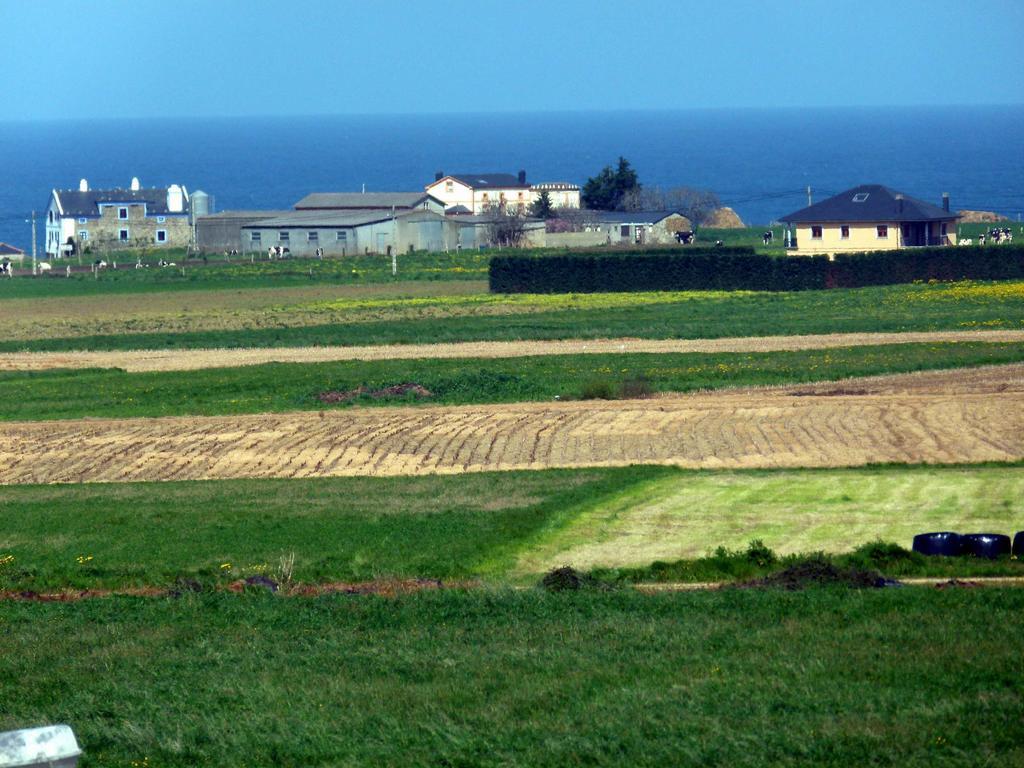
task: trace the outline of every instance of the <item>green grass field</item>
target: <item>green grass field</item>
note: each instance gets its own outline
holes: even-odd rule
[[[105,334],[90,333],[91,313],[83,320],[58,312],[35,322],[37,333],[18,332],[19,337],[0,342],[0,351],[388,344],[485,340],[640,337],[645,338],[706,338],[873,331],[897,332],[915,330],[1024,329],[1024,281],[919,284],[842,290],[770,293],[746,292],[689,292],[532,296],[452,295],[437,297],[377,298],[354,297],[295,304],[270,311],[277,320],[269,325],[255,315],[249,322],[232,316],[231,297],[222,315],[211,309],[203,310],[201,322],[191,322],[192,309],[185,305],[177,315],[161,320],[162,326],[176,330],[130,333],[135,317],[146,317],[144,305],[120,318],[120,330],[108,320]]]
[[[109,369],[62,370],[0,373],[0,420],[13,420],[261,413],[392,405],[445,405],[631,397],[660,392],[681,392],[728,387],[824,381],[860,376],[1024,361],[1024,344],[961,342],[893,345],[766,353],[559,355],[514,358],[351,361],[320,363],[276,363],[232,368],[132,373]],[[362,394],[342,402],[322,402],[320,393],[374,390],[414,382],[430,391],[431,396]]]
[[[333,478],[310,480],[255,480],[0,487],[0,590],[169,586],[182,577],[215,584],[278,571],[281,557],[294,553],[295,582],[355,581],[389,578],[483,579],[497,583],[533,583],[541,573],[568,563],[581,568],[641,568],[655,561],[691,560],[714,553],[719,546],[741,551],[755,538],[782,555],[820,551],[841,553],[881,539],[909,548],[913,534],[933,530],[1013,532],[1024,528],[1024,466],[999,465],[971,467],[886,467],[843,470],[813,470],[701,472],[655,467],[491,473],[411,478]],[[1024,574],[1024,564],[942,559],[900,564],[900,574]],[[709,571],[679,566],[669,579],[704,580]]]
[[[907,588],[861,592],[821,589],[798,593],[741,591],[646,596],[627,591],[562,594],[496,591],[425,593],[392,599],[335,596],[315,599],[212,595],[169,599],[100,599],[71,604],[6,604],[0,617],[0,729],[50,722],[69,723],[85,748],[82,768],[97,766],[567,766],[944,766],[1015,765],[1024,761],[1024,689],[1018,664],[1024,651],[1024,590],[950,590]]]

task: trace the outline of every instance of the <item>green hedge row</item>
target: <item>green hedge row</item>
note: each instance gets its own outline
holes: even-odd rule
[[[505,255],[492,257],[489,270],[490,290],[496,293],[545,293],[683,290],[742,290],[787,291],[884,285],[921,281],[1024,279],[1024,245],[993,245],[919,248],[836,255],[833,261],[825,256],[774,256],[757,254],[749,247],[673,250],[597,254],[583,253],[549,256]]]

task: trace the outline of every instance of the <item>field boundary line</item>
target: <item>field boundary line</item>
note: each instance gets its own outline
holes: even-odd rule
[[[130,372],[168,371],[251,366],[272,363],[304,363],[369,360],[496,358],[587,354],[642,353],[656,354],[773,352],[921,343],[983,342],[988,343],[1024,343],[1024,330],[966,330],[886,333],[880,332],[685,339],[643,339],[639,338],[456,342],[449,343],[346,346],[318,346],[249,348],[147,349],[112,351],[22,352],[0,353],[0,371],[31,371],[57,369],[120,368]]]

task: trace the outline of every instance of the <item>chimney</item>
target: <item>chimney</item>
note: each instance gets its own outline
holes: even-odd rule
[[[89,190],[88,183],[86,179],[80,179],[79,190],[81,192],[86,192]]]
[[[903,203],[904,199],[902,194],[896,194],[895,198],[897,202],[897,213],[902,215],[903,211]]]
[[[944,192],[942,195],[942,206],[944,211],[949,212],[950,210],[950,196],[948,192]]]
[[[518,173],[518,183],[521,185],[525,185],[526,181],[526,171],[521,169]]]
[[[140,180],[136,177],[132,177],[130,185],[130,191],[140,191]]]
[[[439,181],[444,177],[444,173],[442,170],[438,170],[435,174],[435,181]]]

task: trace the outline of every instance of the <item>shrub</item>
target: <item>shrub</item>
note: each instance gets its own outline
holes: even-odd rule
[[[654,391],[650,381],[647,377],[641,375],[623,380],[620,386],[620,397],[624,399],[635,399],[649,397]]]
[[[581,392],[580,399],[584,400],[597,399],[610,400],[615,399],[615,394],[613,386],[611,382],[605,379],[592,379],[584,382]]]

